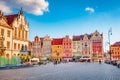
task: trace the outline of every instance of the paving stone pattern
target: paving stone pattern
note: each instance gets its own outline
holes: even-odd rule
[[[114,66],[107,64],[101,63],[103,64],[93,63],[75,63],[72,62],[68,63],[63,63],[56,65],[55,65],[51,63],[47,64],[48,65],[43,65],[39,66],[37,65],[33,67],[29,68],[15,69],[4,70],[0,70],[0,80],[120,80],[120,68],[118,68],[115,66]]]

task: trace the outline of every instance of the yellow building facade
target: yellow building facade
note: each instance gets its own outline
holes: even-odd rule
[[[61,61],[62,59],[63,52],[63,48],[62,43],[63,43],[63,39],[53,39],[52,42],[52,60],[54,60]]]
[[[12,45],[11,47],[12,43],[11,44],[12,41],[12,32],[13,28],[7,24],[9,23],[6,22],[6,18],[4,17],[2,12],[0,10],[0,51],[1,55],[5,55],[4,56],[9,58],[10,56],[11,58],[12,50]],[[5,53],[2,52],[3,50],[4,52]]]
[[[0,43],[0,47],[2,46],[2,42],[3,44],[5,49],[4,53],[4,57],[5,56],[9,58],[11,58],[12,55],[18,56],[16,55],[21,54],[27,54],[28,52],[29,40],[29,36],[28,38],[29,34],[29,29],[28,24],[24,16],[22,9],[21,9],[18,14],[5,15],[1,12],[3,11],[0,11],[0,35],[1,39],[2,37],[4,38],[3,43],[1,40]],[[2,50],[1,48],[0,50]]]

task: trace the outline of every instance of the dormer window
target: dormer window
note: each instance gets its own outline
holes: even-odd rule
[[[98,35],[99,34],[94,35],[97,37]]]

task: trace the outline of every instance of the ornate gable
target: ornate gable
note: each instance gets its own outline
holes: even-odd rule
[[[92,39],[99,38],[101,38],[102,37],[100,33],[96,30],[92,35]]]
[[[51,41],[50,36],[46,35],[44,38],[45,41]]]
[[[86,33],[83,38],[83,40],[88,40],[88,37]]]
[[[23,28],[27,31],[29,31],[28,23],[27,22],[23,14],[23,12],[22,7],[18,14],[6,15],[5,17],[7,21],[7,22],[10,26],[14,28],[15,27],[22,27],[20,26],[25,27]]]
[[[4,26],[5,27],[13,29],[8,25],[8,23],[6,22],[6,18],[4,17],[2,12],[0,10],[0,26]]]

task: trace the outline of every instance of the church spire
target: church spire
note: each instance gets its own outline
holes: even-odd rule
[[[21,6],[20,13],[22,16],[23,14],[23,10]]]

